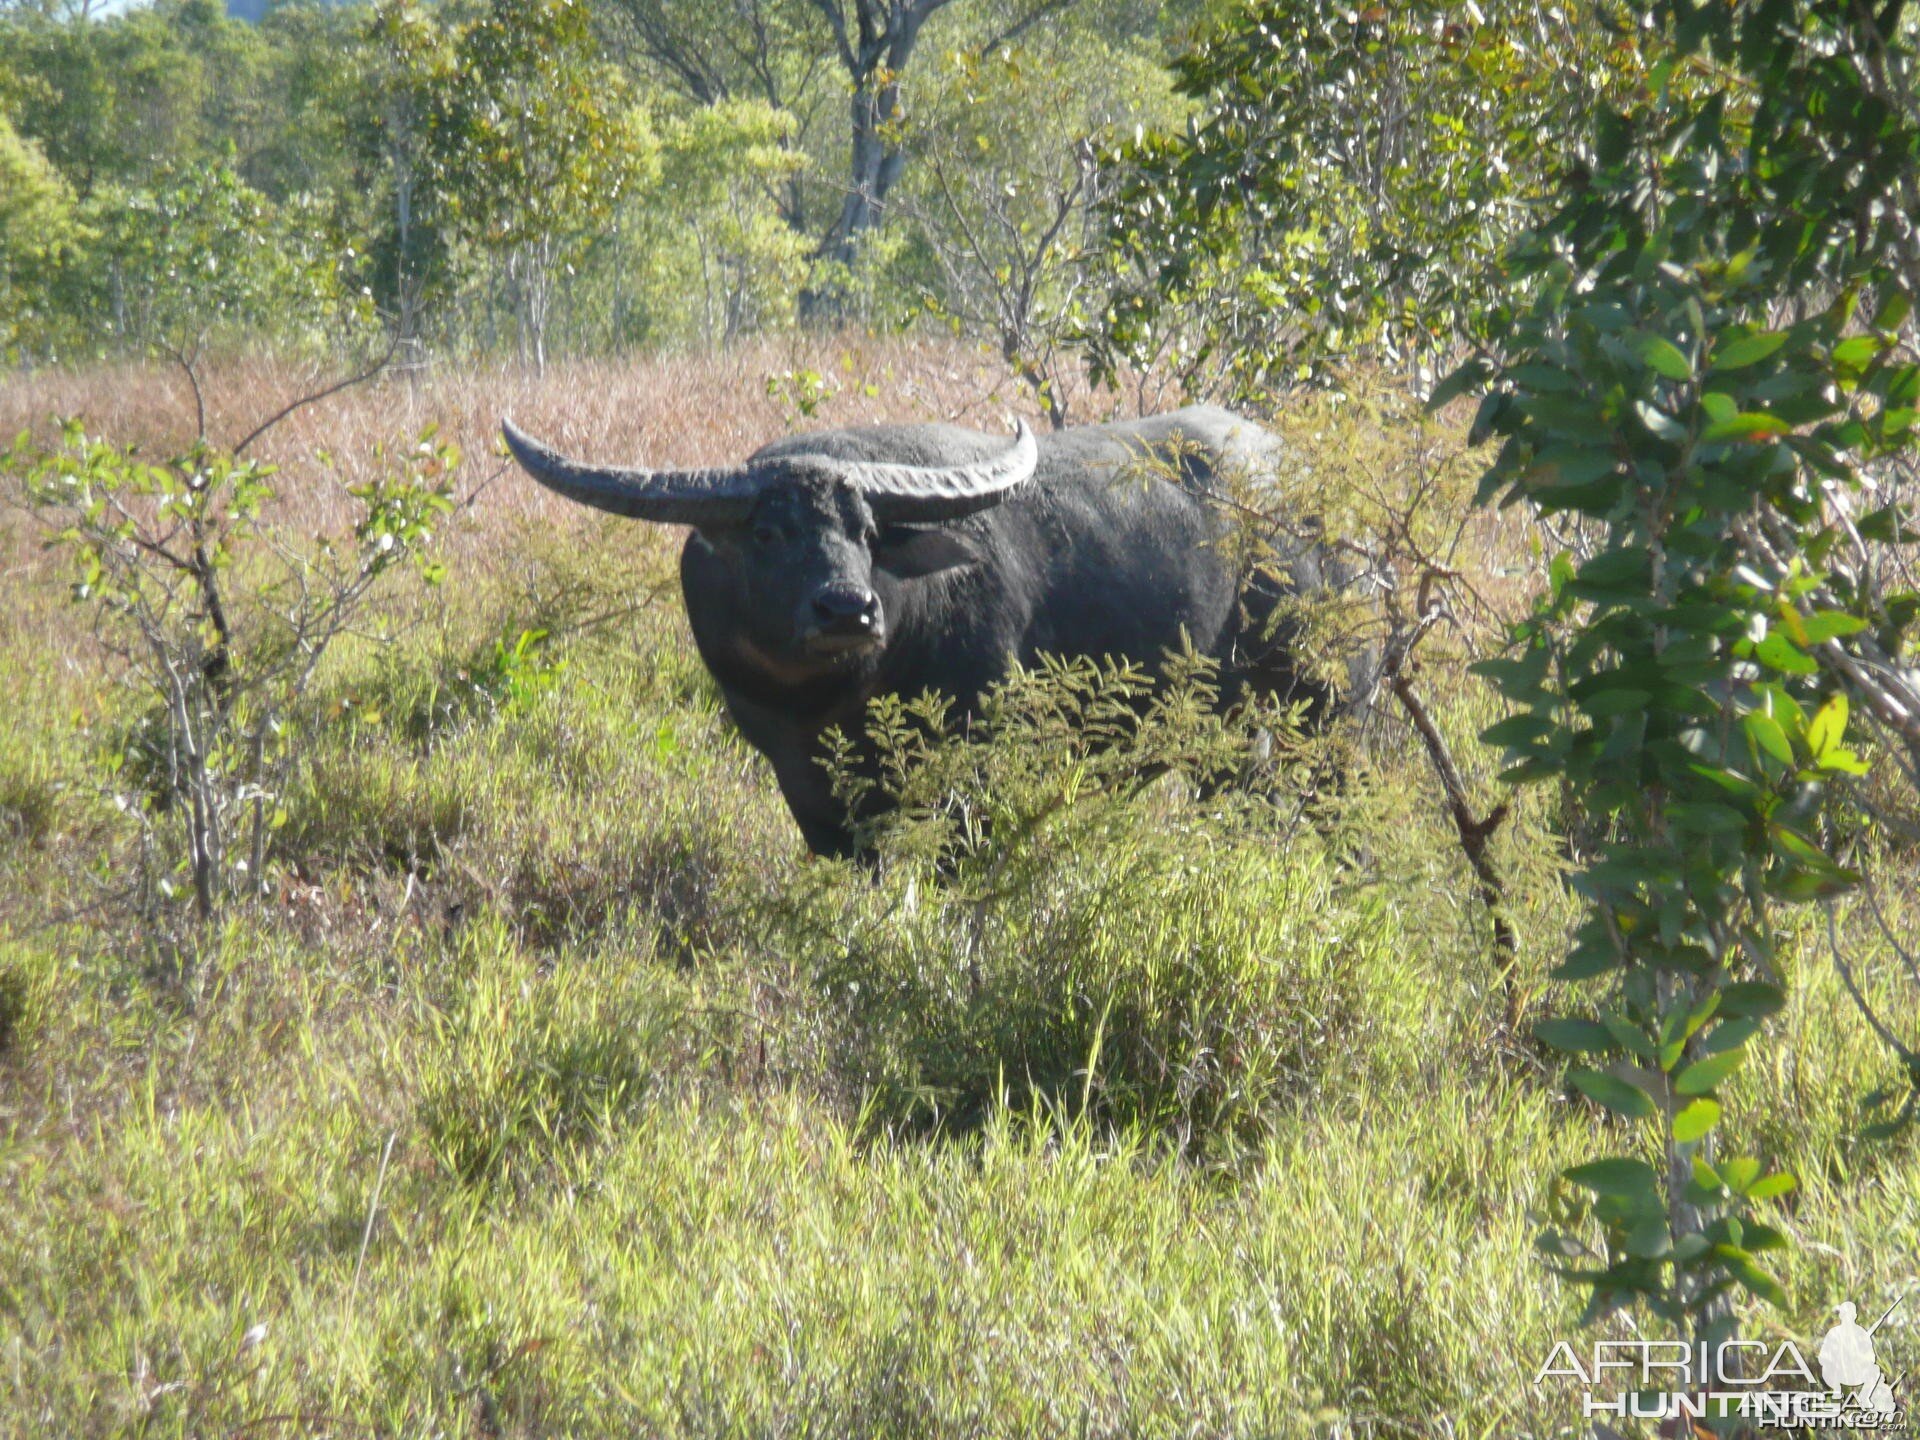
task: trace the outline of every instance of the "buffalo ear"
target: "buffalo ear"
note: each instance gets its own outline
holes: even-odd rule
[[[913,579],[979,564],[984,557],[967,538],[953,529],[942,527],[916,528],[893,526],[884,531],[874,550],[874,561],[878,567],[901,579]]]

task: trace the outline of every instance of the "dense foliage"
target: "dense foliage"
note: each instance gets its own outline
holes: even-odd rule
[[[1569,1170],[1605,1226],[1605,1254],[1589,1255],[1564,1234],[1546,1243],[1591,1290],[1595,1315],[1640,1300],[1665,1317],[1724,1331],[1731,1285],[1783,1299],[1765,1256],[1788,1242],[1760,1205],[1792,1188],[1794,1177],[1714,1143],[1725,1081],[1767,1043],[1763,1023],[1783,1006],[1790,961],[1778,942],[1777,904],[1834,897],[1861,881],[1822,795],[1868,770],[1850,735],[1852,714],[1877,722],[1894,764],[1920,733],[1911,674],[1901,668],[1920,596],[1879,580],[1885,546],[1913,539],[1891,461],[1911,446],[1920,379],[1909,328],[1917,276],[1911,215],[1920,166],[1920,114],[1899,6],[1771,4],[1658,8],[1668,41],[1638,106],[1599,115],[1580,180],[1510,258],[1511,298],[1496,310],[1497,362],[1471,361],[1453,384],[1493,374],[1477,427],[1503,439],[1481,493],[1578,526],[1551,565],[1551,591],[1517,633],[1514,653],[1482,667],[1518,712],[1486,733],[1508,753],[1510,779],[1562,785],[1575,886],[1589,908],[1557,977],[1586,984],[1594,1014],[1543,1024],[1546,1041],[1583,1058],[1572,1085],[1619,1116],[1650,1124],[1653,1142]]]
[[[8,181],[0,285],[31,286],[31,302],[8,307],[0,342],[20,362],[157,346],[191,354],[203,340],[264,339],[280,345],[359,343],[373,315],[412,358],[441,349],[509,353],[538,366],[554,347],[569,354],[722,339],[790,324],[803,313],[897,325],[932,307],[971,313],[977,292],[1001,284],[995,253],[968,249],[980,221],[972,177],[1054,176],[1083,140],[1165,117],[1164,38],[1180,16],[1120,1],[890,5],[774,0],[739,6],[684,6],[657,0],[544,0],[538,4],[287,1],[253,25],[228,18],[213,0],[161,0],[123,11],[22,3],[0,9],[0,156]],[[181,196],[207,196],[192,218],[248,254],[242,267],[174,266],[125,246],[172,223]],[[954,166],[955,113],[977,103],[997,124]],[[326,309],[259,302],[265,285],[299,280]],[[1054,199],[1039,180],[1013,209],[1017,232]],[[218,323],[184,336],[164,316],[205,313]],[[1094,197],[1073,188],[1061,203],[1082,221]],[[181,245],[213,239],[173,226]]]
[[[1560,177],[1572,138],[1599,101],[1629,85],[1647,63],[1631,12],[1500,0],[1479,4],[1324,5],[1314,0],[1242,0],[1224,7],[1174,66],[1179,89],[1200,111],[1192,126],[1143,132],[1112,158],[1123,179],[1107,210],[1115,276],[1112,305],[1094,339],[1095,358],[1106,371],[1128,362],[1174,364],[1195,387],[1255,396],[1362,361],[1427,362],[1480,333],[1503,285],[1492,264]]]

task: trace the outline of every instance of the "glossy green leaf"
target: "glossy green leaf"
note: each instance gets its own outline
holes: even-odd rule
[[[1671,341],[1659,335],[1643,335],[1634,345],[1635,352],[1647,366],[1668,380],[1684,381],[1692,377],[1692,367],[1684,353]]]
[[[1761,442],[1791,433],[1792,427],[1786,421],[1775,415],[1763,412],[1743,412],[1708,425],[1701,435],[1702,441],[1709,443],[1732,442]]]
[[[1818,672],[1818,664],[1792,643],[1782,631],[1776,630],[1769,633],[1755,648],[1756,658],[1777,671],[1795,675],[1810,675]]]
[[[1534,1027],[1534,1033],[1541,1042],[1557,1050],[1572,1053],[1605,1053],[1615,1048],[1615,1041],[1605,1026],[1595,1021],[1575,1018],[1557,1018],[1540,1021]]]
[[[1810,720],[1807,733],[1807,748],[1817,763],[1844,738],[1848,719],[1848,703],[1844,694],[1836,693],[1825,702]]]
[[[1589,1069],[1579,1069],[1569,1073],[1569,1083],[1590,1099],[1610,1110],[1629,1118],[1648,1118],[1657,1113],[1654,1101],[1644,1090],[1614,1075]]]
[[[1644,1161],[1627,1157],[1609,1157],[1570,1167],[1563,1173],[1570,1182],[1602,1194],[1626,1196],[1631,1198],[1652,1197],[1658,1194],[1659,1184],[1656,1172]]]
[[[1742,725],[1748,736],[1759,749],[1790,768],[1795,762],[1792,746],[1779,722],[1765,713],[1754,711],[1742,716]]]
[[[1734,371],[1753,365],[1777,352],[1786,343],[1787,335],[1781,331],[1762,331],[1725,341],[1714,349],[1712,368],[1717,371]]]
[[[1688,1096],[1704,1095],[1712,1091],[1744,1063],[1747,1052],[1743,1049],[1731,1049],[1695,1062],[1679,1072],[1674,1082],[1676,1093]]]

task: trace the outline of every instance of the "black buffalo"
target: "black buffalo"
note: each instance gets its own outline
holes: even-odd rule
[[[1279,443],[1259,426],[1218,408],[1196,407],[1136,422],[1066,429],[1036,440],[1023,423],[1010,443],[942,424],[832,430],[779,440],[735,467],[677,472],[600,468],[564,458],[505,422],[505,438],[521,465],[542,484],[574,500],[630,517],[692,526],[681,557],[681,582],[693,635],[742,734],[769,759],[806,842],[815,853],[846,856],[857,848],[854,823],[820,765],[822,733],[835,726],[858,737],[870,697],[942,692],[968,717],[988,687],[1039,656],[1124,657],[1152,666],[1186,644],[1218,661],[1222,704],[1232,704],[1250,688],[1324,708],[1328,692],[1294,665],[1290,626],[1273,623],[1283,594],[1329,583],[1322,551],[1299,545],[1276,574],[1238,560],[1221,494],[1228,471],[1270,467]]]

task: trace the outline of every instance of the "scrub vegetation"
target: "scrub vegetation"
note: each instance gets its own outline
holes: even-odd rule
[[[114,902],[142,861],[128,780],[107,762],[141,712],[65,587],[68,557],[8,512],[0,814],[7,831],[0,989],[5,1430],[27,1434],[1562,1434],[1576,1424],[1573,1394],[1527,1384],[1579,1309],[1532,1247],[1580,1198],[1556,1176],[1610,1126],[1530,1038],[1570,918],[1547,798],[1531,793],[1494,840],[1520,959],[1507,980],[1419,742],[1383,706],[1331,791],[1283,748],[1267,785],[1208,795],[1176,775],[1120,786],[1121,765],[1216,755],[1247,740],[1171,703],[1114,759],[1055,742],[1126,683],[1110,673],[1026,680],[991,738],[932,747],[922,766],[994,810],[983,836],[910,803],[881,875],[807,859],[763,764],[729,731],[683,627],[669,534],[567,512],[489,455],[491,409],[508,402],[587,451],[731,452],[792,419],[753,378],[794,364],[854,377],[816,422],[903,410],[986,420],[1009,378],[951,348],[851,341],[682,361],[368,387],[275,432],[272,520],[311,538],[354,513],[302,454],[402,446],[429,412],[464,453],[434,586],[396,570],[304,700],[264,891],[190,946],[156,946]],[[1782,938],[1792,993],[1770,1048],[1731,1082],[1730,1122],[1802,1179],[1779,1222],[1794,1235],[1784,1311],[1751,1306],[1751,1334],[1806,1336],[1839,1297],[1892,1298],[1920,1241],[1913,1140],[1868,1138],[1865,1099],[1898,1076],[1830,968],[1817,915]],[[1281,420],[1308,484],[1364,475],[1453,495],[1475,479],[1450,426],[1355,402],[1306,401]],[[184,392],[166,373],[129,369],[14,384],[6,423],[60,410],[164,450]],[[1421,685],[1479,791],[1491,796],[1490,757],[1470,740],[1498,711],[1444,633],[1422,650]],[[1522,603],[1544,564],[1509,517],[1479,516],[1458,553],[1493,610]],[[1898,1014],[1904,977],[1862,905],[1836,912],[1868,996]],[[301,377],[257,362],[208,378],[213,424],[241,423]],[[1890,848],[1879,899],[1896,933],[1912,934],[1913,856]]]
[[[1533,1384],[1557,1342],[1684,1336],[1814,1344],[1842,1300],[1875,1317],[1920,1284],[1920,526],[1919,66],[1912,6],[1804,0],[1324,5],[1317,0],[259,0],[0,1],[0,1436],[1598,1438],[1565,1376]],[[668,467],[731,463],[789,431],[881,422],[1066,425],[1159,412],[1189,399],[1231,404],[1281,437],[1277,473],[1230,483],[1229,510],[1335,548],[1357,584],[1286,618],[1328,681],[1380,680],[1315,734],[1270,707],[1217,716],[1204,663],[1174,656],[1157,690],[1119,660],[1017,672],[963,733],[925,696],[872,707],[892,808],[866,865],[809,859],[765,763],[733,731],[681,611],[674,530],[595,518],[540,491],[499,449],[502,415],[571,454]],[[1914,1371],[1920,1300],[1875,1336],[1890,1376]]]

